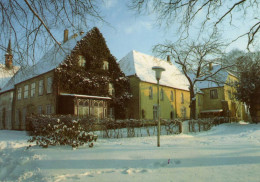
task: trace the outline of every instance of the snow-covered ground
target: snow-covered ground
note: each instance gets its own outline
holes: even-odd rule
[[[138,181],[207,181],[226,181],[230,182],[249,181],[255,182],[260,180],[260,125],[240,123],[234,123],[230,124],[224,124],[213,128],[209,131],[199,133],[161,136],[161,148],[156,147],[156,136],[114,139],[98,139],[93,148],[85,146],[73,151],[71,147],[63,146],[51,147],[43,149],[36,146],[26,149],[29,144],[27,142],[28,137],[25,132],[17,131],[8,131],[4,130],[0,131],[0,181],[91,181],[129,181],[133,182]]]

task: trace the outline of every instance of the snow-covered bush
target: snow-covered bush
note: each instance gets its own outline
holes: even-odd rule
[[[56,116],[41,115],[37,116],[27,117],[29,124],[29,130],[30,128],[29,134],[32,136],[29,142],[36,142],[36,144],[46,149],[50,145],[69,145],[75,148],[84,144],[88,143],[91,148],[93,145],[93,140],[95,140],[98,138],[91,132],[92,126],[91,121],[93,121],[91,118],[87,119],[81,119],[75,118],[71,116]]]

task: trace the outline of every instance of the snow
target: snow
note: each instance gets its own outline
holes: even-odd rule
[[[62,93],[60,93],[61,96],[65,96],[78,97],[87,98],[100,99],[104,99],[111,100],[111,98],[109,97],[93,96],[89,95],[72,94]]]
[[[61,63],[62,63],[75,47],[78,41],[79,41],[86,35],[81,35],[74,38],[72,35],[68,41],[61,45],[61,47],[56,44],[33,66],[22,67],[9,81],[5,86],[1,92],[7,91],[13,89],[15,85],[19,83],[32,78],[50,71],[56,68]]]
[[[0,64],[0,89],[3,88],[3,87],[13,76],[19,69],[21,67],[15,66],[11,69],[8,69],[4,66],[6,65]]]
[[[217,74],[216,71],[217,72],[220,68],[221,69],[221,65],[213,65],[212,70],[208,73],[206,74],[212,74],[216,73],[216,74],[213,76],[214,80],[218,81],[217,82],[209,81],[208,80],[202,81],[198,81],[196,82],[196,86],[200,89],[210,88],[215,87],[223,87],[227,80],[228,76],[229,75],[236,76],[224,69],[220,70]],[[212,79],[211,77],[210,79]]]
[[[26,142],[28,138],[25,131],[14,131],[0,130],[0,181],[97,181],[129,181],[133,182],[138,181],[209,181],[216,182],[220,181],[239,182],[250,181],[254,182],[260,180],[260,124],[250,124],[243,122],[219,125],[206,132],[161,136],[161,148],[156,147],[156,136],[114,139],[105,139],[99,138],[93,148],[84,146],[74,150],[66,146],[55,146],[44,149],[34,145],[27,149],[28,143]]]
[[[162,74],[160,81],[160,85],[168,86],[171,87],[185,90],[189,90],[189,83],[187,79],[180,71],[179,69],[172,64],[158,58],[138,52],[134,50],[129,53],[123,58],[119,61],[119,65],[121,69],[125,74],[127,76],[131,76],[135,75],[142,81],[148,82],[151,83],[157,83],[157,81],[155,77],[155,71],[152,70],[152,67],[157,66],[163,67],[165,70]]]

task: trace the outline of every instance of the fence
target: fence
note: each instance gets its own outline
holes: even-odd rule
[[[206,131],[212,128],[212,126],[214,126],[225,123],[236,122],[237,120],[237,118],[225,117],[217,117],[213,118],[202,118],[195,120],[189,120],[188,123],[189,132],[197,132]]]
[[[159,124],[155,121],[149,120],[135,120],[132,119],[128,120],[121,120],[113,121],[113,125],[112,123],[107,124],[106,122],[101,122],[99,127],[97,127],[101,129],[96,133],[101,137],[106,138],[117,138],[134,137],[153,136],[157,135],[157,124]],[[182,132],[182,125],[180,120],[161,120],[161,134],[163,135],[167,135],[178,134]]]

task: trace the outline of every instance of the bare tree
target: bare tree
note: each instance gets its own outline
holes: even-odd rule
[[[154,52],[159,56],[167,56],[165,55],[171,56],[176,64],[179,65],[183,73],[186,77],[189,83],[190,99],[190,118],[195,120],[196,116],[196,96],[197,92],[196,83],[200,81],[211,81],[215,83],[223,84],[220,79],[217,78],[218,73],[222,70],[230,67],[230,65],[224,66],[221,62],[221,58],[223,55],[222,49],[224,45],[215,38],[207,41],[199,42],[191,41],[193,42],[184,42],[175,44],[170,42],[167,42],[163,44],[156,45],[154,48]],[[208,70],[209,64],[219,64],[218,68],[213,71]]]
[[[97,20],[104,21],[100,14],[98,6],[103,1],[101,0],[39,0],[6,0],[0,2],[0,34],[1,38],[0,45],[0,49],[6,52],[8,40],[12,33],[12,38],[14,47],[13,51],[21,61],[35,60],[35,51],[41,49],[38,53],[43,51],[42,45],[47,45],[51,42],[52,43],[60,44],[55,36],[55,32],[62,29],[71,28],[75,30],[80,29],[86,29],[88,22]]]
[[[256,0],[234,0],[230,1],[218,0],[204,0],[206,1],[198,0],[131,0],[130,7],[140,13],[156,13],[157,17],[157,22],[160,26],[163,22],[170,26],[179,26],[179,30],[181,33],[182,37],[186,38],[189,34],[194,22],[201,22],[200,28],[199,35],[206,33],[202,30],[210,31],[213,34],[220,31],[220,30],[224,29],[223,25],[232,25],[237,26],[235,19],[246,20],[248,31],[237,37],[234,41],[241,37],[247,36],[248,39],[247,48],[255,41],[260,29],[260,17],[259,19],[260,10],[259,9],[260,1]]]

